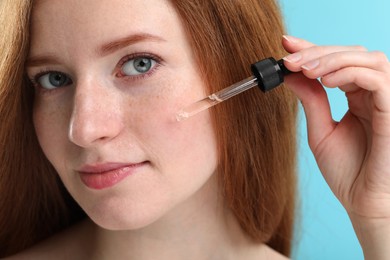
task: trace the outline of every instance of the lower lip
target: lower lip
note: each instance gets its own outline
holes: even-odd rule
[[[92,189],[100,190],[108,188],[113,186],[125,179],[127,177],[135,173],[139,168],[144,166],[147,163],[141,163],[119,168],[114,170],[109,171],[100,173],[85,173],[81,172],[79,173],[82,181],[86,186]]]

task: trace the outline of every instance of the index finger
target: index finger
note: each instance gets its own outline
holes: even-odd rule
[[[299,51],[303,49],[309,48],[314,46],[316,45],[312,43],[302,39],[288,35],[283,35],[283,37],[282,42],[283,46],[287,52],[292,53]]]

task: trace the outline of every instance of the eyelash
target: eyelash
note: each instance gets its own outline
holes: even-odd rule
[[[126,56],[121,59],[116,67],[117,72],[118,71],[115,75],[115,76],[120,77],[124,77],[126,81],[133,80],[140,80],[152,75],[162,64],[162,60],[159,56],[149,53],[135,53]],[[124,75],[121,70],[125,63],[131,60],[137,59],[138,58],[145,58],[153,60],[156,62],[155,66],[151,68],[148,72],[141,74],[132,76]]]
[[[115,74],[116,77],[123,78],[127,81],[135,81],[143,79],[152,75],[162,64],[162,60],[159,56],[149,53],[144,52],[140,53],[136,53],[130,54],[122,58],[118,63],[115,68],[116,73]],[[150,70],[145,73],[138,75],[128,76],[130,75],[123,75],[122,68],[126,62],[138,58],[145,58],[150,59],[155,61],[155,65]],[[63,74],[71,79],[72,84],[74,82],[69,75],[60,71],[48,69],[43,69],[31,77],[29,77],[30,83],[42,93],[49,92],[54,92],[57,90],[61,89],[61,87],[53,89],[48,89],[41,87],[39,82],[39,78],[46,74],[51,73],[58,73]]]
[[[51,89],[46,89],[41,86],[40,87],[39,78],[46,74],[51,73],[60,73],[65,75],[70,78],[68,74],[55,70],[54,70],[43,68],[37,73],[31,77],[29,77],[29,79],[33,87],[40,93],[45,94],[49,92],[52,93],[56,91],[61,88]]]

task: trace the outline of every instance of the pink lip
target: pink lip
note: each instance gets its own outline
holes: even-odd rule
[[[79,169],[78,172],[83,183],[88,187],[94,189],[99,190],[111,187],[118,183],[127,177],[135,173],[137,169],[145,165],[148,162],[143,162],[139,163],[130,163],[125,164],[121,163],[109,163],[93,165],[86,165]]]

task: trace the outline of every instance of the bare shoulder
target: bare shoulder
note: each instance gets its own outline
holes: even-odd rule
[[[87,236],[93,230],[91,225],[89,221],[82,221],[67,229],[28,249],[6,259],[7,260],[42,259],[42,260],[51,259],[55,259],[59,260],[64,259],[87,259],[88,246],[87,241],[88,241]]]
[[[258,252],[256,260],[257,259],[276,260],[289,260],[289,258],[276,251],[270,247],[266,245],[263,245],[260,251]],[[253,259],[255,259],[254,257]]]
[[[245,257],[241,257],[237,258],[237,257],[234,259],[245,259],[243,258],[250,260],[289,260],[289,258],[276,251],[270,247],[265,244],[261,244],[260,246],[257,244],[247,249],[245,253]]]

